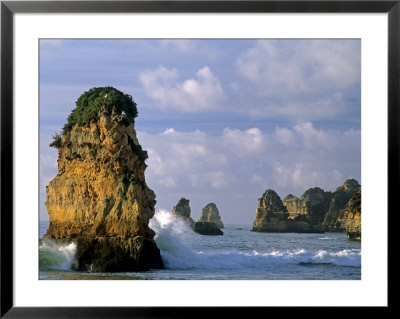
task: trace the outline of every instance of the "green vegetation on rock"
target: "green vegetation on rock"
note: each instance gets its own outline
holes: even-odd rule
[[[56,134],[51,137],[53,137],[53,141],[48,145],[51,147],[53,147],[59,149],[57,148],[61,147],[61,134],[56,133]]]
[[[63,134],[69,132],[75,124],[82,126],[89,124],[90,122],[98,120],[100,112],[104,110],[112,114],[113,112],[119,115],[125,114],[128,119],[133,122],[138,115],[137,104],[133,101],[132,96],[126,94],[110,86],[105,87],[97,87],[83,93],[76,102],[76,106],[68,117],[66,123],[63,128]]]

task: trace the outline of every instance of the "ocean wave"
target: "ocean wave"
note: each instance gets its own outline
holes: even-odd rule
[[[165,210],[160,210],[155,215],[151,221],[150,225],[156,232],[155,240],[160,250],[166,269],[228,269],[255,268],[280,267],[284,265],[295,264],[299,265],[306,264],[330,264],[338,266],[361,267],[361,251],[358,249],[349,249],[333,252],[324,250],[310,251],[303,249],[281,251],[275,250],[268,252],[259,252],[255,250],[248,252],[237,251],[233,250],[229,251],[213,252],[194,251],[192,247],[187,244],[189,238],[196,235],[186,223],[178,219],[171,213]]]
[[[74,261],[76,246],[74,243],[67,244],[63,244],[57,243],[49,239],[41,239],[39,249],[39,270],[70,270],[72,265]]]

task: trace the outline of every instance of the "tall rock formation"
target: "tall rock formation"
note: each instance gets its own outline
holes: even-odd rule
[[[283,204],[287,209],[289,213],[289,218],[293,219],[303,215],[308,219],[313,229],[323,231],[337,231],[342,232],[346,230],[346,220],[342,219],[344,211],[348,204],[350,199],[361,187],[355,179],[349,179],[345,181],[343,185],[337,188],[335,192],[327,192],[318,187],[311,188],[305,191],[303,195],[299,198],[291,194],[287,195],[283,201]]]
[[[184,220],[191,226],[193,225],[194,221],[190,216],[191,212],[191,209],[189,205],[189,199],[183,198],[182,198],[178,201],[177,205],[172,208],[172,214],[179,218],[183,219]]]
[[[147,152],[143,151],[137,139],[134,127],[134,119],[137,115],[136,105],[131,97],[111,87],[91,89],[80,96],[76,103],[76,107],[70,115],[61,135],[56,135],[50,145],[58,149],[58,175],[51,180],[46,190],[47,199],[45,204],[49,215],[50,225],[44,237],[73,241],[77,244],[76,263],[79,270],[108,271],[128,271],[145,270],[151,268],[163,268],[160,252],[153,239],[155,233],[148,225],[155,212],[155,193],[146,185],[145,175]]]
[[[291,194],[288,194],[284,199],[282,202],[283,204],[286,208],[289,214],[289,218],[293,219],[300,215],[306,215],[308,211],[307,210],[308,208],[306,204],[306,201],[295,196]]]
[[[290,216],[288,210],[276,192],[270,189],[267,189],[258,201],[258,206],[256,212],[256,218],[254,222],[252,231],[261,232],[298,232],[300,233],[323,232],[319,229],[313,228],[305,214],[299,214],[295,216]],[[296,200],[293,197],[292,200]]]
[[[203,209],[198,221],[193,224],[193,229],[194,231],[203,235],[223,235],[223,233],[220,229],[224,227],[217,207],[214,203],[208,203]]]
[[[198,221],[201,222],[206,222],[215,224],[218,228],[222,228],[224,227],[223,223],[219,214],[219,211],[215,203],[209,203],[203,208],[200,216]]]
[[[350,239],[361,239],[361,188],[354,193],[354,194],[349,201],[347,207],[343,209],[338,220],[343,224],[344,224],[347,235]]]
[[[338,187],[332,195],[328,208],[323,220],[323,224],[325,228],[329,231],[342,232],[346,230],[345,222],[339,217],[342,215],[342,211],[346,208],[351,198],[361,187],[358,182],[354,179],[347,179],[342,186]]]
[[[310,223],[315,229],[319,229],[321,231],[325,230],[322,224],[326,213],[329,207],[332,195],[332,192],[326,192],[322,189],[318,187],[307,189],[300,198],[305,204],[306,208],[306,215]]]

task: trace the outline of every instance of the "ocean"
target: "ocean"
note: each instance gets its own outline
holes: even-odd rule
[[[252,225],[227,224],[223,229],[224,235],[220,236],[207,236],[194,233],[190,227],[183,221],[175,218],[170,212],[160,209],[150,221],[150,227],[157,232],[155,238],[165,265],[165,269],[130,273],[103,273],[77,272],[70,269],[76,248],[74,244],[66,245],[56,245],[50,242],[44,241],[39,246],[39,278],[43,280],[154,280],[361,280],[361,241],[348,240],[345,233],[304,234],[290,233],[265,233],[251,232]],[[50,223],[41,221],[40,226],[40,238],[44,235]]]

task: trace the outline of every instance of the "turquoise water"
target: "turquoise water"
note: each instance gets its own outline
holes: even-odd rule
[[[42,243],[40,249],[40,279],[63,279],[70,280],[79,279],[83,280],[92,279],[133,280],[137,279],[150,280],[240,280],[361,280],[361,242],[348,240],[345,233],[306,234],[284,233],[258,233],[250,231],[252,225],[225,225],[223,236],[205,236],[195,233],[182,221],[175,219],[169,211],[158,211],[150,223],[151,228],[157,232],[155,239],[160,250],[166,269],[132,273],[100,273],[78,272],[70,270],[75,249],[74,245],[64,246],[57,246],[50,243]],[[48,222],[40,222],[40,237],[44,234],[48,226]]]

